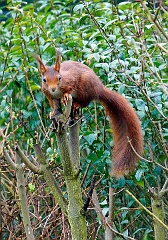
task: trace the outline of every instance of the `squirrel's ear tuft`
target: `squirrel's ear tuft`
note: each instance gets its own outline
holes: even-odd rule
[[[46,68],[46,67],[39,56],[37,54],[33,53],[30,54],[34,57],[34,58],[36,61],[38,65],[39,70],[43,75],[45,73],[47,69]]]
[[[56,52],[56,60],[54,68],[57,72],[60,72],[61,56],[61,55],[59,51],[57,49]]]

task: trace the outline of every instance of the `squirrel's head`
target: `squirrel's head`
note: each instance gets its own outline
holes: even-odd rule
[[[46,93],[52,95],[50,96],[56,97],[59,91],[59,86],[61,82],[62,79],[60,73],[61,55],[59,51],[57,49],[56,54],[56,60],[55,65],[51,66],[52,67],[47,66],[44,64],[39,56],[35,54],[32,54],[36,61],[37,61],[39,70],[41,72],[42,78],[42,90],[46,95]]]

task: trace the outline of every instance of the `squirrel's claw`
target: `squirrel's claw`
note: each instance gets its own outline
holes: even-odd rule
[[[69,100],[69,94],[68,93],[64,93],[62,97],[61,102],[65,105],[67,105]]]

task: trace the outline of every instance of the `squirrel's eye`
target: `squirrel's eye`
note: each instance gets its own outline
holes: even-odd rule
[[[62,77],[60,76],[59,75],[58,80],[61,81]]]
[[[47,80],[45,79],[47,78],[43,78],[43,82],[47,83],[46,82]]]

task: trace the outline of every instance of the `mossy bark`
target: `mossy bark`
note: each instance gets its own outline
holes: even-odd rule
[[[152,210],[153,214],[159,218],[162,222],[164,222],[164,218],[163,203],[162,199],[158,198],[154,199],[152,197]],[[165,230],[164,226],[159,223],[159,222],[154,219],[154,232],[155,240],[165,240]]]
[[[63,133],[58,133],[56,134],[62,162],[63,165],[64,175],[65,180],[67,189],[68,197],[68,218],[71,228],[72,239],[75,240],[86,240],[87,238],[87,228],[85,216],[83,212],[83,205],[81,187],[79,175],[78,162],[79,157],[79,153],[73,151],[79,151],[77,146],[75,146],[71,143],[70,145],[68,141],[66,132]],[[76,150],[72,149],[70,151],[70,146],[76,147]],[[73,132],[71,136],[71,141],[73,141]],[[73,162],[73,157],[75,158]],[[76,132],[75,135],[77,136]],[[75,129],[72,130],[75,131]],[[78,131],[77,128],[76,131]]]
[[[79,148],[80,150],[79,136],[80,124],[80,120],[79,122],[72,126],[70,126],[69,131],[69,137],[70,151],[71,157],[73,164],[73,165],[78,171],[80,168],[80,152]]]

